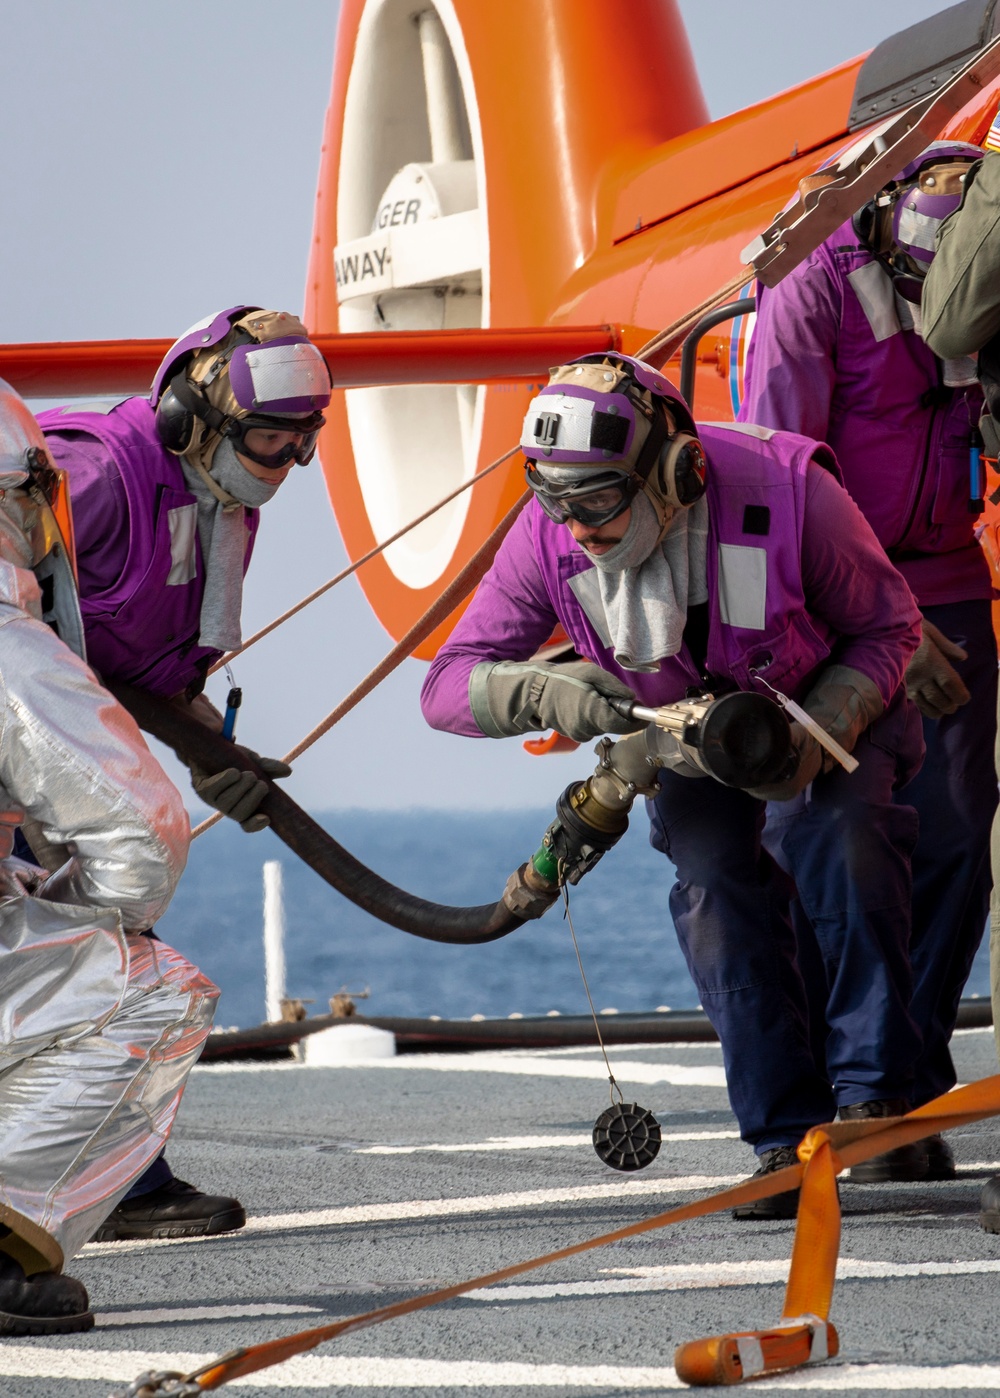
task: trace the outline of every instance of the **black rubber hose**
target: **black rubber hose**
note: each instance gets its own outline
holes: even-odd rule
[[[143,729],[170,747],[184,763],[194,762],[206,772],[217,772],[232,767],[251,771],[267,783],[269,790],[259,809],[268,816],[274,833],[317,874],[349,900],[382,921],[422,939],[451,944],[479,944],[502,938],[524,925],[524,920],[510,912],[502,901],[479,906],[455,907],[429,902],[397,888],[359,862],[261,771],[254,761],[222,735],[205,727],[170,701],[125,684],[113,682],[107,686]]]

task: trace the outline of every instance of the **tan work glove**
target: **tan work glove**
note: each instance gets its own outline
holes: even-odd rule
[[[848,666],[834,664],[821,673],[814,687],[802,702],[802,707],[847,753],[852,752],[862,732],[881,715],[884,705],[880,692],[870,677]],[[753,790],[750,794],[762,800],[781,801],[790,800],[802,792],[816,777],[837,765],[836,759],[798,723],[791,724],[793,749],[798,753],[799,763],[794,775],[781,782]]]
[[[268,792],[268,785],[253,773],[234,767],[210,774],[194,764],[190,764],[193,788],[203,801],[228,817],[237,821],[246,833],[255,833],[270,825],[269,817],[258,809]],[[292,768],[281,760],[263,757],[245,746],[235,745],[237,750],[250,757],[269,778],[286,777],[291,774]]]
[[[924,716],[935,719],[951,714],[970,700],[970,693],[950,661],[967,659],[967,652],[948,638],[933,624],[922,618],[922,642],[906,668],[905,685],[907,694]]]
[[[237,821],[246,833],[255,833],[271,824],[268,816],[257,809],[269,791],[267,784],[251,772],[234,767],[211,773],[194,764],[189,764],[194,790],[204,802],[228,817]],[[212,731],[222,732],[224,717],[203,693],[190,700],[184,695],[174,696],[173,702]],[[281,760],[263,757],[247,746],[233,745],[237,750],[250,757],[269,778],[282,778],[291,774],[292,768]]]

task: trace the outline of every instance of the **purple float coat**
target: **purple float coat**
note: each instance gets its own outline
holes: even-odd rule
[[[941,364],[914,329],[902,329],[890,277],[859,240],[848,221],[774,289],[758,286],[758,314],[747,357],[745,394],[738,419],[805,435],[830,444],[838,459],[846,486],[922,606],[991,597],[988,566],[973,535],[975,519],[968,510],[970,439],[983,402],[979,386],[942,390]]]
[[[207,668],[221,653],[198,644],[205,573],[198,536],[196,498],[187,486],[179,459],[165,450],[156,435],[153,409],[146,398],[131,398],[106,413],[68,409],[45,412],[38,416],[56,463],[69,472],[81,596],[89,660],[100,675],[133,683],[156,694],[174,695],[201,681]],[[244,571],[249,564],[259,518],[257,509],[245,509],[248,532]]]
[[[745,689],[760,688],[749,672],[759,666],[770,682],[796,698],[807,690],[811,677],[828,658],[869,675],[888,704],[919,641],[919,616],[909,588],[888,561],[861,513],[835,479],[836,463],[827,448],[792,434],[703,425],[699,430],[708,458],[708,573],[709,607],[708,672]],[[700,684],[699,670],[685,648],[650,673],[627,672],[614,662],[611,646],[600,632],[601,612],[593,563],[564,525],[553,523],[532,500],[509,533],[467,611],[429,669],[420,700],[430,725],[470,736],[483,736],[468,705],[468,683],[473,668],[484,660],[523,660],[532,655],[561,623],[578,653],[623,679],[643,704],[656,705],[682,699],[688,686]],[[766,588],[755,589],[752,578],[766,574]]]

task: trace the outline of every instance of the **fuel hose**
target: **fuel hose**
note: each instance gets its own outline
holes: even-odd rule
[[[510,911],[503,901],[477,906],[448,906],[425,900],[398,888],[362,864],[265,775],[249,755],[219,734],[209,729],[168,700],[123,683],[109,682],[106,686],[143,729],[172,749],[181,761],[214,773],[231,767],[251,771],[269,787],[259,809],[268,816],[273,832],[303,861],[344,897],[380,920],[419,938],[447,944],[479,944],[499,939],[523,926],[525,920]]]

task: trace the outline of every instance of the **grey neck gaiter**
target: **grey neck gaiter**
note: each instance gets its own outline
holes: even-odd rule
[[[258,481],[238,460],[232,440],[221,441],[212,459],[211,476],[231,499],[231,504],[220,501],[211,491],[195,468],[182,456],[181,464],[188,487],[196,497],[198,533],[204,568],[205,584],[200,616],[200,645],[223,651],[238,651],[242,644],[240,620],[247,531],[245,507],[258,508],[272,498],[281,482]]]
[[[707,600],[707,503],[703,498],[690,508],[677,511],[658,546],[660,524],[655,508],[641,490],[632,500],[632,515],[626,534],[614,548],[592,560],[598,572],[599,587],[616,660],[625,670],[655,672],[661,659],[677,654],[681,647],[688,607]]]

